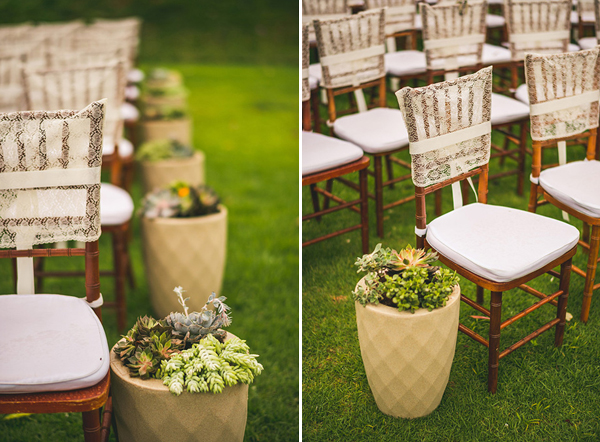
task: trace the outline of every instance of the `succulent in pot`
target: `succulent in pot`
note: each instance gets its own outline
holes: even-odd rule
[[[192,186],[185,182],[181,181],[174,181],[168,188],[156,190],[146,195],[142,201],[139,214],[147,218],[175,218],[194,217],[207,215],[219,212],[219,207],[220,199],[217,193],[211,187],[204,185]]]
[[[186,145],[174,139],[168,139],[164,138],[145,142],[139,148],[136,153],[136,160],[141,161],[151,161],[151,162],[170,159],[193,157],[194,151],[189,145]]]
[[[378,244],[372,253],[358,258],[355,264],[360,272],[367,272],[353,291],[361,353],[369,385],[379,409],[384,413],[395,417],[414,418],[428,415],[439,405],[448,381],[457,339],[460,299],[459,279],[455,272],[432,265],[437,259],[436,253],[408,247],[398,252]]]

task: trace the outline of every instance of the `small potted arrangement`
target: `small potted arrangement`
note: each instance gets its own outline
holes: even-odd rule
[[[459,321],[460,291],[457,273],[430,264],[438,259],[435,253],[409,247],[399,252],[378,244],[372,253],[357,259],[358,272],[367,272],[358,283],[353,293],[355,304],[360,349],[369,385],[379,409],[384,413],[395,417],[414,418],[430,414],[439,404],[447,384],[455,351]]]
[[[143,254],[152,307],[158,316],[164,316],[178,307],[174,298],[164,296],[174,285],[181,284],[198,293],[220,293],[225,265],[227,238],[227,208],[220,204],[219,197],[212,188],[205,185],[193,186],[186,182],[176,181],[166,188],[156,190],[147,194],[142,201],[140,209]],[[190,301],[190,309],[198,311],[204,304],[207,298],[196,297]]]
[[[165,187],[177,179],[184,181],[194,186],[204,184],[204,154],[200,151],[194,151],[189,145],[185,145],[174,139],[158,139],[143,143],[136,153],[136,159],[140,165],[144,193],[160,188]]]
[[[143,442],[152,440],[203,441],[242,441],[246,425],[248,386],[264,369],[256,359],[258,355],[251,354],[247,343],[222,329],[232,323],[224,297],[218,297],[213,293],[199,312],[189,313],[188,298],[184,299],[182,287],[176,287],[177,300],[184,309],[183,313],[171,313],[159,321],[151,317],[140,317],[132,329],[111,349],[111,389],[117,433],[121,441]]]
[[[162,69],[154,69],[150,74],[144,89],[143,104],[143,120],[142,124],[145,141],[168,138],[176,140],[185,145],[190,145],[192,140],[191,128],[192,124],[187,111],[187,92],[182,84],[181,76],[178,72]]]

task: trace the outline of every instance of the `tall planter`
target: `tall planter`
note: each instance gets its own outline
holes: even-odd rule
[[[383,305],[367,304],[365,308],[360,303],[355,303],[358,331],[361,353],[369,385],[379,409],[384,413],[395,417],[414,418],[428,415],[439,405],[447,384],[455,351],[459,320],[460,298],[460,288],[457,284],[448,300],[446,306],[430,311],[421,308],[414,313],[400,312],[395,308]]]
[[[154,218],[150,219],[143,217],[141,221],[144,258],[151,304],[158,317],[163,317],[174,311],[179,311],[181,307],[173,293],[173,287],[182,286],[190,298],[187,304],[191,311],[200,311],[213,291],[219,295],[221,288],[225,265],[227,238],[227,209],[223,206],[219,206],[220,212],[200,217],[186,218]]]
[[[205,157],[202,152],[196,151],[192,157],[153,161],[140,161],[144,194],[158,188],[164,188],[171,184],[175,180],[183,181],[192,186],[201,185],[205,183],[205,172],[204,165]]]
[[[120,442],[138,442],[167,441],[171,440],[179,442],[220,442],[224,441],[239,442],[243,440],[247,417],[248,385],[242,384],[224,388],[223,392],[218,394],[208,393],[190,393],[185,391],[179,396],[173,395],[159,378],[143,380],[130,377],[128,370],[111,350],[111,392],[113,400],[114,416]],[[228,333],[228,338],[234,336]]]
[[[185,145],[192,145],[192,123],[190,118],[181,118],[181,119],[167,120],[148,120],[142,122],[143,135],[144,141],[150,141],[160,139],[174,139]]]

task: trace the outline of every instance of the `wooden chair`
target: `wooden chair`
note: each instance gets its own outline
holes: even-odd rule
[[[474,74],[421,88],[404,88],[396,93],[409,131],[416,200],[416,221],[417,247],[434,249],[440,255],[440,261],[477,286],[477,302],[461,294],[461,300],[490,319],[489,337],[486,339],[464,325],[459,324],[459,330],[488,348],[488,390],[493,393],[497,390],[499,360],[550,328],[555,327],[555,346],[561,346],[563,338],[572,257],[576,251],[579,234],[577,229],[565,223],[527,212],[505,207],[487,205],[488,163],[490,157],[491,131],[492,70],[489,66]],[[502,329],[549,302],[557,306],[556,318],[547,323],[534,332],[500,351],[500,333]],[[427,223],[425,196],[448,185],[452,185],[455,204],[455,209]],[[541,299],[511,318],[501,321],[502,304],[504,292],[517,287]],[[525,285],[528,281],[553,270],[556,266],[561,266],[559,290],[549,296]],[[479,174],[477,193],[479,202],[463,205],[459,183]],[[484,290],[491,290],[490,309],[482,306]]]
[[[578,0],[576,5],[577,17],[577,42],[581,47],[583,49],[589,49],[595,46],[595,38],[594,34],[596,21],[596,11],[595,0]],[[586,37],[586,34],[591,34],[591,37]]]
[[[336,136],[358,146],[366,153],[373,157],[374,170],[368,172],[375,177],[375,192],[368,195],[375,200],[377,225],[377,235],[383,237],[383,219],[384,211],[415,198],[411,196],[385,205],[383,199],[383,189],[408,178],[408,174],[384,181],[383,170],[383,162],[389,163],[389,156],[408,147],[408,135],[402,123],[402,115],[399,110],[386,108],[386,81],[384,64],[385,10],[377,10],[363,12],[346,18],[325,21],[315,20],[314,24],[321,62],[322,74],[321,86],[326,89],[328,100],[328,124]],[[357,104],[344,111],[339,109],[335,98],[341,95],[349,96],[349,101]],[[372,88],[375,97],[367,102],[363,90]]]
[[[120,156],[120,148],[124,145],[119,136],[122,130],[122,121],[120,117],[120,108],[124,86],[121,62],[111,64],[96,66],[64,68],[56,70],[32,71],[24,71],[24,82],[28,109],[78,108],[82,101],[107,98],[105,132],[103,143],[103,164],[108,161],[111,169],[111,183],[102,183],[101,189],[102,221],[102,229],[113,236],[113,270],[100,272],[104,276],[115,277],[115,302],[107,303],[106,307],[116,307],[118,328],[123,331],[126,323],[126,302],[125,285],[127,277],[133,285],[133,277],[128,249],[128,235],[134,206],[131,197],[127,191],[120,187],[122,167]],[[79,272],[67,273],[59,271],[44,272],[40,263],[37,270],[38,282],[41,286],[43,277],[68,276],[83,275]],[[132,147],[129,156],[134,157]],[[113,151],[108,153],[111,146]]]
[[[452,79],[465,72],[471,72],[483,66],[482,60],[485,37],[485,16],[487,9],[487,2],[470,3],[464,8],[459,4],[434,6],[420,4],[423,26],[424,49],[427,61],[429,83],[433,82],[435,77],[443,75],[446,80]],[[529,108],[519,101],[502,94],[492,93],[491,120],[492,130],[503,135],[504,139],[503,146],[492,144],[493,153],[491,158],[498,158],[501,166],[506,158],[515,162],[515,168],[488,176],[490,180],[513,175],[517,176],[517,194],[522,196],[524,186],[525,152],[527,141],[527,129]],[[436,214],[441,214],[441,191],[436,193]],[[463,187],[464,199],[468,194],[468,189]],[[513,127],[517,127],[516,134]]]
[[[359,147],[347,142],[316,133],[309,132],[311,128],[310,109],[310,87],[308,77],[308,70],[309,32],[308,25],[304,24],[303,29],[302,89],[303,109],[302,155],[302,185],[310,186],[314,212],[302,217],[303,222],[313,219],[319,221],[321,216],[341,210],[346,209],[358,212],[360,216],[360,224],[303,242],[303,247],[321,241],[356,230],[361,230],[362,252],[369,253],[368,222],[367,171],[369,160]],[[360,198],[352,201],[345,201],[332,193],[332,184],[334,179],[339,179],[353,172],[359,172],[359,188]],[[322,208],[319,200],[319,195],[324,196],[324,203]],[[329,207],[329,200],[336,202],[337,206]],[[319,183],[326,183],[324,188],[316,185]],[[341,183],[348,183],[344,178]]]
[[[600,285],[594,283],[600,244],[600,162],[595,157],[597,131],[599,115],[600,76],[599,47],[574,53],[547,55],[527,54],[525,61],[526,74],[531,106],[531,134],[533,142],[532,177],[529,210],[535,213],[537,206],[548,202],[584,222],[583,238],[579,243],[589,254],[586,271],[573,266],[573,272],[585,278],[581,316],[582,322],[587,322],[593,293]],[[587,135],[587,149],[585,161],[575,161],[567,163],[567,141]],[[559,166],[542,169],[542,149],[558,145]],[[540,194],[544,200],[539,201]]]
[[[0,295],[0,413],[82,413],[85,442],[107,440],[110,420],[109,375],[109,350],[101,319],[102,297],[100,293],[98,239],[100,235],[100,176],[102,127],[105,102],[93,102],[82,111],[28,112],[0,114],[1,129],[0,206],[0,247],[12,249],[0,251],[0,258],[16,258],[18,273],[17,295]],[[86,265],[85,294],[83,298],[55,294],[34,295],[33,257],[84,256]],[[37,245],[69,240],[85,241],[85,248],[59,249],[33,248]],[[105,406],[104,427],[100,424],[100,410]],[[74,289],[71,294],[84,294]]]

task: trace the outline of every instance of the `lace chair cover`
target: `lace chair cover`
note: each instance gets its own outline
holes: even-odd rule
[[[110,48],[97,48],[86,50],[72,50],[68,51],[60,50],[51,50],[47,52],[46,57],[48,69],[54,70],[59,69],[69,69],[85,67],[91,67],[105,65],[112,65],[119,62],[123,63],[124,69],[130,63],[124,52],[121,48],[116,49]]]
[[[386,8],[386,17],[385,32],[387,36],[414,29],[415,25],[416,6],[414,0],[366,0],[366,9],[375,9]]]
[[[95,100],[106,98],[104,136],[115,141],[121,138],[123,126],[120,108],[124,100],[124,95],[126,80],[122,63],[118,62],[113,64],[89,67],[77,67],[69,69],[34,71],[25,70],[24,75],[24,82],[28,108],[33,109],[47,110],[65,108],[82,108],[85,104]]]
[[[309,27],[307,23],[302,26],[302,102],[310,100],[310,89],[308,77],[309,77],[308,68],[309,70]]]
[[[549,54],[567,52],[570,39],[570,27],[571,0],[551,1],[511,0],[505,0],[504,11],[507,24],[509,43],[509,48],[511,52],[511,56],[514,61],[523,61],[526,52],[534,52],[542,54]]]
[[[302,0],[302,12],[303,16],[317,16],[337,14],[349,14],[347,0]]]
[[[385,75],[384,57],[385,17],[385,10],[380,10],[364,12],[344,18],[324,21],[315,20],[314,24],[322,71],[322,85],[327,88],[334,88],[348,86],[354,86],[381,78]]]
[[[25,55],[14,55],[4,56],[0,55],[0,112],[12,112],[24,109],[24,93],[21,75],[25,59]]]
[[[596,9],[595,0],[577,0],[577,11],[580,18],[591,16],[596,16]]]
[[[466,66],[474,66],[481,63],[482,52],[486,33],[486,22],[487,2],[469,2],[465,5],[459,4],[443,4],[436,6],[430,6],[424,3],[419,4],[423,23],[423,42],[426,58],[427,68],[431,70],[451,70]]]
[[[533,140],[543,140],[567,137],[581,133],[589,129],[598,127],[599,111],[599,87],[600,69],[598,57],[600,49],[596,48],[570,53],[565,53],[550,55],[527,54],[525,60],[525,71],[531,110],[531,135]]]
[[[81,111],[64,110],[51,112],[34,111],[0,114],[0,248],[29,248],[33,245],[71,240],[84,241],[96,241],[100,235],[100,175],[103,120],[105,101],[92,102]]]
[[[396,93],[409,136],[409,150],[412,160],[412,178],[415,186],[426,187],[449,179],[474,168],[487,164],[490,158],[491,138],[491,111],[492,67],[487,67],[474,74],[420,88],[405,87]]]

